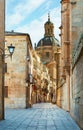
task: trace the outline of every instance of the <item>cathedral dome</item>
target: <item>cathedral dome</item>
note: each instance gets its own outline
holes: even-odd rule
[[[37,47],[44,46],[59,46],[59,41],[53,36],[48,36],[43,38],[38,42]]]
[[[54,26],[52,22],[50,20],[50,16],[48,13],[48,20],[44,25],[45,33],[43,38],[41,39],[40,40],[37,45],[37,47],[46,46],[60,46],[59,43],[59,41],[55,38],[54,33]]]

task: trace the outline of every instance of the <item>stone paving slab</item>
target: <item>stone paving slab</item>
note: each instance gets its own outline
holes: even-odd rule
[[[40,104],[36,104],[32,106],[34,107],[27,109],[6,109],[5,114],[5,120],[1,121],[0,122],[0,130],[80,130],[80,129],[75,122],[70,116],[68,112],[66,112],[63,110],[57,107],[57,106],[50,103],[42,103]]]

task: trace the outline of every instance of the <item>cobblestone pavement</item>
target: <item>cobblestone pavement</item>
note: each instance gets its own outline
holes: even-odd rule
[[[5,113],[5,120],[1,121],[0,122],[0,130],[80,130],[80,129],[74,121],[70,116],[68,112],[66,112],[59,108],[55,105],[48,103],[43,103],[39,104],[33,105],[33,107],[28,109],[7,109]]]

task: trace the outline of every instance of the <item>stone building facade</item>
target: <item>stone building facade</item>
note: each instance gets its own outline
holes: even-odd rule
[[[57,96],[57,104],[61,107],[67,111],[71,112],[70,113],[81,128],[82,130],[83,128],[83,87],[82,89],[83,85],[83,48],[83,1],[81,0],[74,0],[76,1],[70,0],[62,0],[61,3],[61,27],[60,25],[61,32],[60,37],[61,35],[61,45],[62,43],[61,52],[62,52],[61,57],[61,61],[60,65],[61,69],[60,82],[58,83]]]
[[[27,84],[28,74],[31,73],[31,67],[30,69],[31,65],[30,67],[31,61],[31,53],[32,47],[31,40],[29,35],[24,33],[19,33],[12,31],[10,32],[6,32],[5,35],[5,42],[6,40],[5,49],[6,49],[5,53],[8,54],[7,45],[8,47],[11,43],[14,47],[15,45],[15,50],[12,56],[12,60],[9,56],[5,58],[5,86],[4,84],[5,90],[4,92],[5,96],[5,107],[8,108],[24,108],[28,107],[30,98],[29,95],[29,91],[30,91],[27,86]]]
[[[70,4],[68,0],[62,0],[61,2],[62,8],[61,6],[61,11],[62,17],[61,15],[62,20],[61,27],[60,25],[61,32],[60,37],[61,35],[61,53],[60,68],[60,75],[58,84],[57,93],[57,104],[64,109],[68,111],[70,110],[70,83],[69,85],[70,81],[70,22],[69,24],[70,18]]]
[[[40,61],[40,57],[34,49],[33,51],[33,83],[32,87],[33,85],[32,90],[32,103],[34,104],[35,103],[47,101],[46,102],[50,99],[48,99],[48,94],[45,90],[49,90],[49,85],[46,84],[47,81],[47,83],[50,82],[50,78],[48,72],[48,67],[47,69],[46,65],[42,64],[41,59]],[[44,85],[44,89],[43,88]],[[44,95],[45,94],[47,95]]]
[[[59,57],[61,56],[59,56],[61,52],[60,53],[61,49],[61,48],[58,40],[55,38],[54,33],[54,25],[50,20],[50,16],[48,13],[48,21],[46,21],[46,23],[44,25],[45,33],[43,38],[41,39],[40,40],[37,45],[36,48],[37,53],[40,55],[41,62],[48,67],[50,78],[52,82],[50,85],[51,89],[52,87],[52,91],[56,90],[55,91],[56,94],[57,83],[58,77],[59,61],[60,59]]]
[[[75,120],[77,121],[81,128],[82,130],[83,128],[83,1],[81,0],[75,0],[75,1],[73,4],[71,0],[71,20],[70,25],[71,23],[71,29],[70,33],[71,37],[71,55],[72,53],[71,57],[72,61],[71,68],[71,84],[70,88],[71,100],[71,107],[70,111]]]
[[[0,0],[0,120],[3,119],[4,119],[4,74],[3,70],[4,62],[3,56],[4,50],[4,40],[5,42],[4,38],[5,34],[4,35],[5,29],[5,0]]]

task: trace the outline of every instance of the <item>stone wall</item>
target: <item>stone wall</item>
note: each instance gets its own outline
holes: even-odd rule
[[[82,129],[83,129],[83,1],[81,0],[76,0],[76,2],[75,3],[71,5],[71,22],[70,20],[71,24],[71,42],[72,48],[71,46],[72,50],[71,52],[72,56],[72,62],[71,81],[70,94],[71,104],[70,111],[75,120],[76,120]]]
[[[61,35],[60,33],[61,39],[61,55],[60,66],[60,70],[59,68],[60,73],[58,87],[57,89],[60,91],[57,91],[57,92],[61,91],[60,92],[60,93],[56,95],[60,96],[56,99],[60,98],[60,103],[59,103],[63,109],[66,109],[64,110],[69,111],[70,109],[70,21],[69,23],[70,19],[70,5],[69,0],[62,0],[61,3],[61,26],[59,27],[61,30]],[[57,101],[58,103],[58,100]]]
[[[4,119],[4,93],[3,92],[4,88],[4,84],[2,83],[4,83],[3,79],[4,81],[3,67],[2,52],[3,54],[4,48],[4,29],[5,31],[4,26],[5,28],[4,23],[4,15],[5,17],[4,13],[5,11],[4,7],[5,3],[4,5],[4,0],[0,0],[0,119]]]
[[[58,89],[60,89],[59,92],[61,94],[59,94],[61,101],[59,104],[60,104],[63,109],[69,109],[71,114],[78,123],[83,130],[83,0],[63,0],[61,2],[61,15],[62,21],[60,29],[61,29],[61,36],[62,50],[62,54],[61,59],[62,57],[61,68],[62,78],[66,77],[65,78],[65,83]]]
[[[80,49],[82,46],[83,45],[79,43],[81,43],[80,40],[83,35],[83,1],[81,0],[77,1],[79,0],[76,0],[76,4],[72,5],[71,6],[71,11],[72,9],[71,14],[71,22],[70,20],[71,26],[71,37],[72,51],[72,59],[73,65],[74,65],[77,59],[80,52]]]
[[[57,88],[57,105],[67,111],[70,111],[70,99],[69,86],[68,88],[69,84],[69,77],[68,74],[65,80],[62,80],[61,85],[60,83],[60,87]]]
[[[73,73],[71,79],[72,80],[71,83],[72,81],[71,87],[72,91],[71,89],[71,113],[74,118],[78,123],[81,127],[83,130],[83,48],[82,51],[76,64],[73,70]]]
[[[65,83],[62,88],[61,101],[61,105],[64,110],[69,111],[69,93],[68,95],[69,91],[68,89],[68,85],[69,84]]]
[[[28,74],[27,72],[28,66],[27,56],[28,46],[29,41],[26,40],[26,35],[22,35],[16,34],[17,35],[10,34],[5,36],[7,44],[6,42],[6,50],[8,45],[9,46],[12,43],[13,46],[15,46],[15,50],[12,56],[12,61],[10,57],[5,58],[5,62],[7,63],[7,72],[5,74],[5,86],[9,87],[8,88],[8,97],[5,97],[5,107],[8,108],[26,108],[26,92],[27,94],[26,89],[27,91],[26,86],[26,82]],[[8,54],[8,51],[6,51],[6,54]]]

